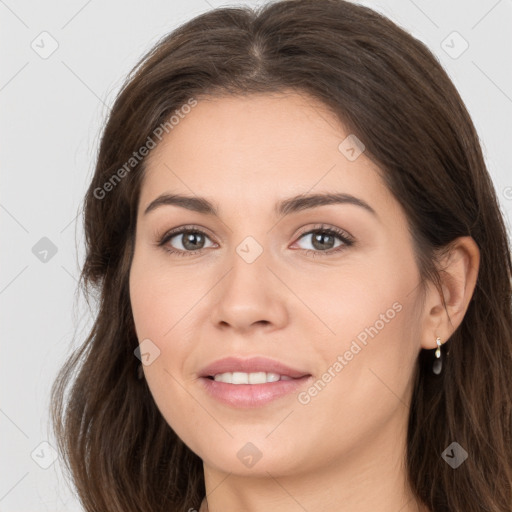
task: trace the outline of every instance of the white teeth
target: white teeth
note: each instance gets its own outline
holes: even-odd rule
[[[251,384],[259,384],[266,383],[267,381],[267,377],[265,372],[257,372],[253,373],[245,374],[248,375],[248,383]]]
[[[255,372],[251,373],[239,372],[225,372],[227,373],[217,374],[213,377],[215,381],[233,384],[261,384],[275,382],[282,380],[292,380],[292,378],[284,375],[282,376],[276,373],[268,372]]]
[[[249,375],[246,373],[238,372],[234,372],[232,373],[231,382],[233,384],[248,384],[249,382]]]

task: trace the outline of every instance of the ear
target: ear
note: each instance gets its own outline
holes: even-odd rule
[[[449,252],[445,255],[440,263],[439,271],[442,289],[442,295],[436,288],[433,283],[429,283],[424,303],[421,342],[421,347],[425,349],[432,349],[437,347],[436,338],[440,337],[442,343],[447,341],[462,322],[475,288],[480,264],[480,250],[472,237],[466,236],[458,238],[451,243]],[[446,304],[446,310],[443,304],[443,297]]]

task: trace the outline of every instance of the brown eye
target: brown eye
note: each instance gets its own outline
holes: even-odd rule
[[[302,234],[299,239],[309,238],[311,247],[303,247],[304,250],[319,253],[332,254],[353,245],[354,241],[348,234],[336,228],[331,228],[319,227]],[[336,238],[340,242],[336,244]]]
[[[202,251],[205,247],[206,240],[211,240],[203,231],[196,229],[182,229],[169,232],[163,236],[158,245],[163,247],[167,252],[180,255],[186,255],[195,254]]]

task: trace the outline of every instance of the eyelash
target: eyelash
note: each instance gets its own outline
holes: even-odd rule
[[[323,256],[332,255],[346,249],[355,243],[354,239],[345,232],[338,228],[327,226],[322,224],[314,227],[314,228],[299,234],[297,240],[299,240],[304,236],[319,232],[320,233],[335,236],[341,240],[343,244],[334,249],[326,251],[307,249],[299,249],[303,251],[312,251]],[[179,256],[190,256],[200,254],[207,249],[201,249],[194,251],[186,251],[171,249],[165,244],[176,236],[188,233],[200,234],[210,238],[206,232],[196,226],[191,225],[181,227],[167,232],[162,236],[158,238],[157,246],[163,248],[167,253]]]

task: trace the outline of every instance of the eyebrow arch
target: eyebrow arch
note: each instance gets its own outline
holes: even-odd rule
[[[150,203],[145,210],[144,215],[145,215],[163,205],[172,205],[179,206],[186,209],[209,215],[218,215],[218,210],[214,205],[204,198],[188,196],[177,194],[162,194]]]
[[[363,208],[378,218],[376,211],[367,203],[363,200],[352,195],[344,193],[321,193],[323,194],[298,195],[279,202],[273,209],[277,216],[285,216],[295,212],[326,205],[337,204],[352,204]],[[174,205],[204,214],[218,216],[218,208],[205,198],[188,196],[177,194],[162,194],[150,203],[145,210],[144,215],[157,208],[163,205]]]
[[[285,216],[292,213],[307,209],[326,205],[337,204],[352,204],[363,208],[377,217],[376,211],[367,203],[363,200],[352,195],[344,193],[325,193],[321,194],[299,195],[285,200],[277,204],[275,208],[275,213],[280,216]]]

